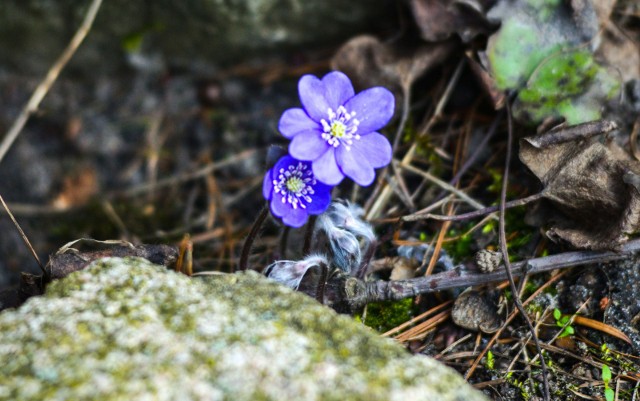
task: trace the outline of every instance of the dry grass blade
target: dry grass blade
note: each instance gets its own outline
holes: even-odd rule
[[[400,163],[394,160],[398,167],[412,172],[421,176],[429,181],[445,190],[454,194],[474,208],[480,210],[485,209],[485,206],[472,198],[464,192],[442,180],[436,177],[409,164],[404,163]]]
[[[603,332],[626,342],[629,344],[632,344],[630,338],[620,330],[616,328],[601,322],[588,318],[582,316],[576,315],[573,319],[573,323],[596,330]]]
[[[36,110],[63,69],[74,54],[90,30],[102,2],[102,0],[93,0],[80,27],[71,40],[63,52],[50,69],[44,79],[38,86],[25,106],[11,127],[0,145],[0,163],[9,149],[24,127],[29,118]]]
[[[419,339],[423,338],[425,334],[432,330],[439,324],[449,319],[451,312],[450,308],[441,312],[416,326],[398,335],[394,339],[400,342],[406,342],[412,340]]]
[[[444,107],[448,101],[461,75],[463,68],[466,63],[463,58],[456,68],[448,84],[437,105],[434,113],[428,122],[419,134],[419,137],[423,137],[428,134],[435,123],[441,118]],[[366,213],[366,219],[371,220],[380,216],[383,208],[387,204],[392,192],[391,186],[385,186],[380,192],[372,206]],[[401,164],[403,167],[410,164],[414,156],[417,149],[417,141],[414,142],[403,158]],[[378,192],[376,187],[376,192]]]
[[[382,334],[383,337],[387,337],[397,333],[412,325],[417,323],[436,313],[441,311],[444,308],[450,305],[454,301],[449,300],[417,316],[395,328],[388,331]]]
[[[432,274],[439,257],[444,241],[445,236],[449,229],[451,222],[449,221],[445,221],[440,229],[432,255],[424,275],[428,276]],[[449,204],[447,215],[451,215],[454,211],[453,204]]]
[[[0,201],[12,221],[19,232],[28,249],[29,249],[33,256],[43,273],[45,278],[49,279],[49,275],[31,244],[26,235],[6,204],[2,196],[0,194]]]

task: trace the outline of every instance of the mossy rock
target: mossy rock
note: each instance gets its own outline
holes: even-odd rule
[[[19,309],[5,311],[0,316],[0,398],[6,400],[236,400],[402,400],[485,400],[482,394],[472,388],[454,371],[429,358],[410,355],[399,345],[378,335],[347,316],[341,316],[302,294],[294,292],[255,273],[215,275],[192,279],[141,259],[107,258],[50,285],[45,295],[31,299]]]

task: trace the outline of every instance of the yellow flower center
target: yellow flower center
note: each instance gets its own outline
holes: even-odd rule
[[[306,186],[302,179],[298,177],[290,177],[286,182],[286,187],[290,192],[297,193],[299,192]]]
[[[346,125],[339,121],[334,121],[331,126],[331,131],[330,129],[331,136],[337,138],[341,138],[345,136],[346,130]]]

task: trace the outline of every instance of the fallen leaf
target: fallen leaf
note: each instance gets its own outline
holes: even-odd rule
[[[605,146],[592,136],[579,137],[575,135],[563,136],[556,131],[530,138],[524,138],[520,143],[520,159],[540,180],[544,186],[543,199],[527,216],[527,221],[532,224],[546,227],[546,234],[550,239],[567,241],[576,248],[599,250],[616,250],[627,240],[628,235],[637,231],[640,227],[640,162],[634,160],[613,142]],[[568,130],[576,130],[576,126],[564,128]],[[554,141],[544,136],[555,136]],[[592,127],[593,123],[583,125]]]
[[[333,69],[342,71],[349,76],[357,87],[364,88],[375,86],[383,86],[393,91],[396,95],[405,94],[413,82],[431,68],[439,64],[446,59],[456,46],[451,42],[446,42],[435,44],[422,44],[416,47],[411,47],[404,49],[400,49],[395,45],[380,42],[377,38],[369,35],[361,35],[353,38],[344,44],[333,57],[331,64]]]
[[[466,43],[481,34],[487,34],[495,28],[495,24],[493,24],[486,19],[485,10],[488,4],[493,1],[465,0],[411,0],[411,10],[416,23],[424,40],[434,42],[446,39],[456,33]]]

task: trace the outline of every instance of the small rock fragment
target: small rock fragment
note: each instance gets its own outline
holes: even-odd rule
[[[474,331],[480,331],[484,333],[494,333],[500,326],[501,322],[495,305],[484,295],[470,287],[458,296],[454,304],[451,316],[455,324],[466,329]]]

